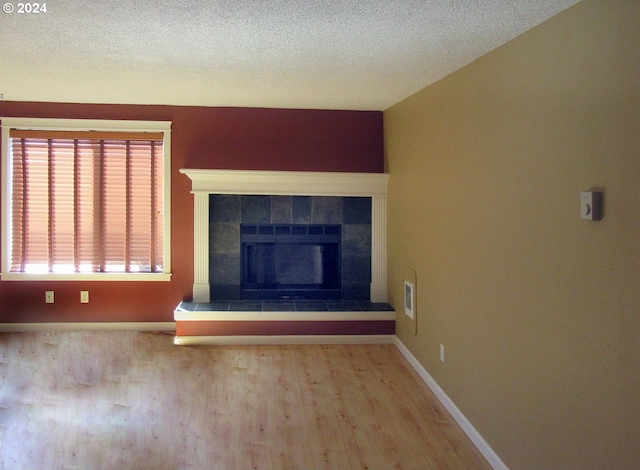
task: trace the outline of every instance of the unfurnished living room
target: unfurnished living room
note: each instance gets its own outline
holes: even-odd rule
[[[640,87],[640,3],[634,0],[474,1],[398,0],[104,2],[5,2],[0,14],[0,213],[0,469],[391,469],[640,469]]]

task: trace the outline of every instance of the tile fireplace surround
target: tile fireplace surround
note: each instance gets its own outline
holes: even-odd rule
[[[236,170],[183,169],[179,171],[191,179],[194,198],[194,280],[192,301],[183,302],[175,309],[176,332],[175,345],[330,343],[392,343],[395,330],[395,311],[387,302],[386,251],[386,211],[388,174],[252,171]],[[211,286],[210,272],[211,267],[210,244],[210,195],[271,196],[323,196],[371,198],[371,271],[368,300],[304,301],[234,301],[224,302],[211,298]]]
[[[194,269],[193,302],[206,303],[211,301],[209,237],[209,195],[216,194],[291,196],[331,196],[372,197],[371,229],[372,233],[371,246],[371,269],[370,302],[387,303],[386,256],[386,230],[387,174],[314,172],[292,172],[194,169],[181,169],[180,172],[191,178],[194,197]]]
[[[210,195],[210,263],[209,280],[211,288],[211,302],[219,300],[307,300],[327,298],[345,300],[370,300],[371,268],[371,198],[300,196]]]

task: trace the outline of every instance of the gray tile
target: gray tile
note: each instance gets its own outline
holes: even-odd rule
[[[229,302],[211,302],[209,303],[199,303],[196,309],[198,311],[229,311]]]
[[[184,301],[180,303],[179,308],[189,311],[195,311],[198,305],[198,303],[196,302],[190,302]]]
[[[367,256],[343,256],[342,275],[342,283],[371,283],[371,259]]]
[[[291,196],[271,196],[271,223],[276,224],[288,224],[292,223],[292,200]]]
[[[371,220],[372,200],[368,197],[343,197],[343,224],[366,224],[371,225]]]
[[[328,308],[325,302],[321,301],[295,301],[296,311],[328,311]]]
[[[229,303],[229,311],[250,311],[252,312],[257,311],[262,311],[262,301],[234,301]]]
[[[372,234],[370,225],[361,225],[346,224],[342,226],[342,249],[343,255],[347,255],[370,256],[371,250],[371,240]]]
[[[220,301],[241,300],[241,293],[240,284],[210,284],[210,297],[211,301]]]
[[[240,225],[233,223],[210,223],[210,254],[240,254]]]
[[[229,222],[240,223],[240,195],[215,195],[211,194],[209,198],[209,207],[210,221],[216,223]]]
[[[312,198],[309,196],[293,196],[292,199],[292,223],[297,224],[307,224],[311,223],[311,204]]]
[[[295,306],[294,302],[290,301],[262,301],[262,311],[295,311]]]
[[[350,299],[358,301],[368,301],[370,298],[370,283],[342,283],[342,295],[343,299]]]
[[[387,303],[374,303],[366,301],[359,302],[361,308],[365,311],[394,311],[393,307]]]
[[[325,301],[327,306],[330,311],[360,311],[362,310],[359,305],[357,301],[353,300],[341,300],[339,301]]]
[[[324,196],[312,197],[312,211],[311,224],[342,224],[343,219],[342,206],[342,198],[340,197]]]
[[[232,254],[212,254],[210,257],[210,283],[215,284],[240,284],[240,256]]]
[[[259,196],[245,195],[241,197],[241,223],[264,223],[266,224],[270,223],[271,217],[271,196]]]

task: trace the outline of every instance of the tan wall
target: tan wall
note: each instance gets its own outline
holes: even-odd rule
[[[389,271],[391,299],[397,310],[402,305],[403,281],[414,269],[417,280],[417,322],[399,314],[396,333],[511,469],[569,469],[638,468],[640,433],[640,173],[640,1],[586,0],[384,112],[387,168],[391,175],[389,195]],[[605,216],[601,222],[580,220],[580,192],[596,185],[605,191]],[[439,344],[445,344],[445,363],[439,362]]]

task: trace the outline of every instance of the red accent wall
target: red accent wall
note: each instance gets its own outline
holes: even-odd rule
[[[176,323],[176,336],[230,336],[307,335],[391,335],[395,334],[395,320],[371,320],[369,321],[292,321],[288,322],[282,321],[182,321]]]
[[[193,280],[193,199],[190,193],[190,180],[177,171],[182,168],[236,169],[383,173],[383,112],[372,111],[295,110],[281,109],[229,108],[132,105],[103,105],[23,102],[0,102],[0,116],[17,117],[152,120],[171,120],[172,127],[172,280],[168,282],[100,282],[0,281],[0,322],[173,322],[173,311],[180,301],[190,298]],[[55,304],[44,304],[45,290],[55,290]],[[90,304],[80,304],[80,290],[90,290]]]

